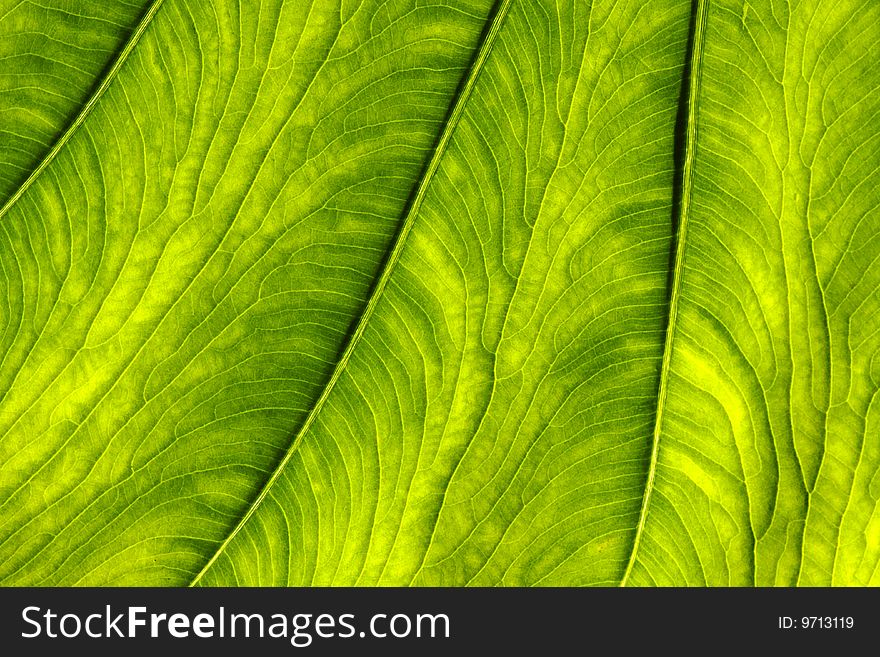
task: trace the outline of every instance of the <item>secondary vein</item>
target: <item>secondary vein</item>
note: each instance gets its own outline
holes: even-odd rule
[[[688,223],[692,193],[697,132],[697,118],[706,17],[710,0],[696,0],[696,12],[688,82],[688,100],[685,149],[678,230],[668,318],[658,392],[657,405],[648,473],[634,541],[629,560],[620,585],[626,586],[635,565],[649,510],[656,475],[663,418],[668,392],[668,384],[679,302]]]
[[[271,490],[314,422],[345,369],[371,318],[387,286],[396,263],[399,259],[432,179],[438,168],[452,135],[460,120],[478,77],[490,53],[511,4],[512,0],[499,0],[490,24],[446,122],[430,159],[416,189],[390,252],[362,313],[330,377],[283,457],[241,519],[189,585],[196,586],[252,516]]]
[[[145,13],[109,69],[105,73],[99,84],[78,113],[37,166],[0,208],[0,219],[8,212],[49,165],[83,123],[112,82],[165,0],[154,0]]]

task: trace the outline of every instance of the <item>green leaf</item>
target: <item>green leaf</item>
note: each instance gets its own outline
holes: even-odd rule
[[[490,2],[457,2],[447,6],[342,2],[194,3],[168,1],[152,7],[149,23],[108,86],[99,86],[89,115],[0,217],[0,299],[0,572],[5,582],[26,584],[182,583],[196,574],[252,502],[323,389],[353,321],[357,318],[459,84],[471,61],[490,8]]]
[[[700,4],[691,79],[696,91],[689,106],[689,144],[675,281],[672,288],[673,320],[661,398],[665,402],[658,420],[659,456],[651,473],[640,543],[628,581],[634,584],[787,585],[880,585],[880,311],[880,72],[874,64],[880,56],[880,2],[733,3],[711,0]]]
[[[4,142],[0,212],[0,581],[8,584],[421,585],[879,584],[880,552],[880,107],[880,5],[872,2],[684,0],[564,2],[514,0],[239,2],[165,0],[138,7],[47,0],[49,22],[39,27],[40,9],[11,2],[0,18],[31,11],[15,28],[41,37],[0,40],[0,52],[39,52],[15,64],[40,82],[30,96],[0,94],[1,133],[15,135],[28,149]],[[57,92],[52,73],[80,57],[62,29],[86,21],[100,53],[77,68],[90,74]]]
[[[116,67],[124,62],[126,53],[134,46],[152,15],[147,9],[150,3],[157,10],[160,2],[122,2],[118,0],[62,2],[39,4],[17,0],[1,0],[0,5],[0,170],[0,203],[6,204],[30,175],[39,175],[39,164],[53,148],[65,141],[63,133],[76,128],[90,97],[94,95],[96,85],[113,79]]]

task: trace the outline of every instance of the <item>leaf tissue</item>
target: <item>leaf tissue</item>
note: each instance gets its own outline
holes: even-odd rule
[[[873,0],[148,0],[0,0],[0,582],[6,585],[880,585],[880,3]]]

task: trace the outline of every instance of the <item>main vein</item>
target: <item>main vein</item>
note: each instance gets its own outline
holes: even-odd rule
[[[31,173],[0,208],[0,219],[8,212],[55,158],[86,119],[115,78],[123,65],[162,5],[164,0],[154,0],[151,4],[94,91],[65,130],[55,142],[52,147]]]
[[[696,0],[696,13],[690,59],[687,99],[686,136],[678,230],[667,324],[649,466],[637,528],[629,560],[620,585],[625,587],[635,565],[645,527],[655,482],[664,412],[667,400],[670,368],[677,318],[692,192],[696,150],[697,120],[705,26],[709,0]]]
[[[196,585],[224,552],[227,547],[246,524],[266,497],[305,437],[330,395],[345,369],[370,320],[389,281],[395,265],[399,259],[432,179],[436,172],[453,133],[460,120],[478,77],[490,53],[511,4],[512,0],[499,0],[488,28],[445,124],[434,150],[415,191],[394,243],[362,313],[331,375],[286,452],[254,500],[234,528],[189,585]]]

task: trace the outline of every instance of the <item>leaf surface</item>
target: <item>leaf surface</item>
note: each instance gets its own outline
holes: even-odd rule
[[[1,0],[0,6],[0,148],[0,203],[6,204],[29,176],[38,175],[39,162],[62,141],[62,135],[88,107],[87,101],[99,85],[109,83],[115,75],[113,64],[122,63],[140,36],[139,25],[149,21],[149,15],[160,2],[106,0],[94,1],[38,3],[19,0]]]
[[[697,41],[702,43],[694,67],[699,94],[690,118],[694,133],[691,197],[680,257],[677,316],[669,366],[667,405],[662,417],[656,474],[642,540],[630,581],[634,584],[785,585],[880,585],[880,476],[880,92],[880,3],[870,2],[739,3],[713,0],[701,3]]]
[[[205,3],[164,0],[94,32],[115,54],[83,67],[97,79],[60,103],[50,128],[26,120],[24,105],[9,99],[10,131],[37,144],[25,155],[0,152],[24,171],[4,179],[0,222],[0,581],[7,584],[422,585],[879,584],[880,352],[880,78],[880,7],[873,2],[684,0],[563,2],[509,0]]]
[[[331,2],[195,3],[165,1],[89,115],[51,162],[0,218],[0,436],[0,571],[5,582],[28,584],[181,583],[192,578],[250,503],[324,386],[354,317],[358,314],[461,78],[471,59],[490,7],[488,2],[456,2],[444,5]]]

